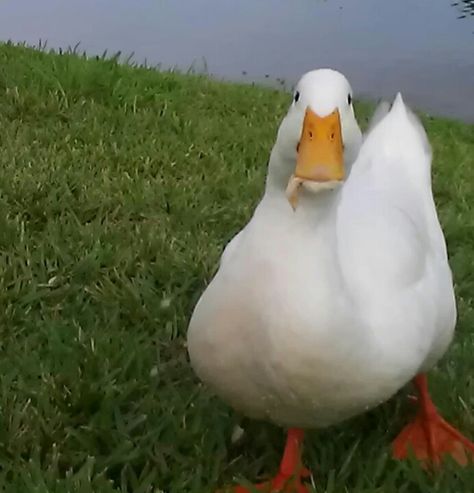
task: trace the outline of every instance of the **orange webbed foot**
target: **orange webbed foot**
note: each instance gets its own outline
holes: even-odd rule
[[[420,375],[415,379],[415,383],[418,388],[420,397],[418,401],[420,408],[414,421],[406,426],[395,440],[393,444],[393,456],[397,459],[403,459],[407,458],[411,450],[419,461],[424,465],[430,465],[439,466],[445,456],[451,456],[458,464],[465,466],[470,462],[474,462],[474,444],[440,416],[429,395],[426,376]]]
[[[301,465],[301,451],[304,433],[301,429],[289,429],[284,454],[281,462],[278,474],[272,480],[258,484],[250,488],[242,486],[238,486],[227,489],[222,492],[239,493],[251,493],[255,492],[270,493],[310,493],[308,488],[303,481],[311,476],[310,471]]]

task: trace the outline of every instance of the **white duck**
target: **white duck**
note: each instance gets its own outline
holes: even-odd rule
[[[366,411],[389,399],[413,377],[420,391],[420,412],[415,421],[406,427],[394,444],[394,456],[404,458],[410,445],[420,459],[438,461],[443,453],[450,452],[461,464],[467,461],[466,451],[474,452],[474,445],[440,418],[429,397],[424,372],[431,368],[448,348],[455,326],[456,308],[444,237],[438,220],[431,188],[431,150],[423,128],[398,95],[390,111],[380,115],[363,143],[352,105],[352,90],[344,75],[326,68],[306,73],[298,83],[291,107],[282,122],[270,159],[265,193],[248,225],[226,246],[219,269],[196,306],[189,326],[188,345],[192,365],[200,378],[233,407],[250,417],[267,419],[290,429],[279,473],[272,481],[257,486],[258,490],[307,492],[302,480],[307,470],[301,467],[300,454],[304,428],[324,428]],[[248,492],[246,488],[236,487],[235,492]]]

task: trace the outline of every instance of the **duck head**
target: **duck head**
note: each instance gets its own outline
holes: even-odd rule
[[[292,206],[296,209],[299,187],[303,186],[315,193],[334,188],[343,183],[360,148],[362,136],[355,117],[352,101],[352,89],[346,78],[339,72],[329,69],[320,69],[306,73],[297,84],[291,105],[279,128],[270,163],[269,179],[274,178],[286,187],[287,196]]]

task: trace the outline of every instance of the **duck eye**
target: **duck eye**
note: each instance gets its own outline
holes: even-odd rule
[[[299,91],[296,91],[294,97],[294,101],[295,103],[298,102],[299,98],[300,98],[300,94]]]
[[[349,107],[352,103],[352,98],[351,94],[348,94],[347,100],[348,102]]]

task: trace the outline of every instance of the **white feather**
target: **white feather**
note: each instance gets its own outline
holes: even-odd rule
[[[188,346],[192,364],[198,375],[230,404],[251,417],[266,418],[284,426],[324,427],[365,411],[388,399],[420,371],[433,365],[445,351],[453,335],[456,313],[452,282],[443,235],[438,221],[431,190],[431,151],[421,124],[398,95],[390,111],[377,122],[364,142],[347,181],[340,189],[315,193],[302,191],[298,208],[294,212],[286,200],[283,177],[291,173],[292,154],[284,145],[293,145],[292,136],[298,132],[290,125],[301,125],[291,109],[282,125],[271,158],[266,192],[249,223],[226,248],[218,272],[202,296],[192,316],[188,336]],[[325,101],[324,109],[329,112],[346,98],[347,87],[335,72],[332,88],[341,87],[340,93],[334,92],[332,105]],[[326,75],[325,81],[311,84],[306,80],[314,94],[323,94],[332,77]],[[349,111],[342,118],[346,129],[355,127]],[[319,106],[310,96],[302,95],[308,105]]]

